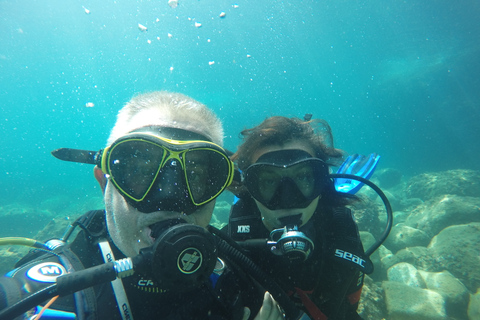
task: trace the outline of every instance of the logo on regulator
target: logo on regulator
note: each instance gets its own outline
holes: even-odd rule
[[[182,251],[178,257],[177,262],[177,266],[180,271],[185,274],[190,274],[194,273],[201,267],[203,259],[200,251],[196,248],[190,247]]]

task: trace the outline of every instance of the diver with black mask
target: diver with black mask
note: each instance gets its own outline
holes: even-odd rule
[[[173,319],[283,319],[283,312],[270,294],[253,285],[248,275],[235,272],[219,258],[213,237],[206,229],[211,219],[217,196],[231,183],[234,174],[233,165],[222,146],[223,128],[218,118],[204,105],[182,94],[166,92],[154,92],[136,96],[121,109],[107,143],[107,147],[98,151],[59,149],[52,154],[62,160],[95,165],[94,174],[104,194],[105,210],[90,211],[75,221],[62,239],[49,242],[17,263],[16,268],[0,279],[0,319],[11,319],[17,316],[15,307],[26,302],[39,301],[18,319],[25,319]],[[85,282],[94,283],[65,293],[63,289],[46,302],[42,298],[68,280],[70,275],[83,274],[98,269],[105,274],[113,271],[126,276],[95,282],[97,276],[85,276]],[[81,229],[71,242],[66,243],[76,225]],[[82,287],[82,276],[71,281]],[[113,265],[112,270],[100,269]]]
[[[228,188],[238,196],[238,201],[232,206],[227,233],[245,249],[247,254],[262,270],[271,275],[290,296],[293,301],[313,319],[362,319],[356,312],[363,284],[363,276],[373,271],[373,266],[364,251],[351,211],[345,206],[356,201],[356,196],[337,191],[329,174],[330,166],[339,166],[344,152],[333,147],[333,139],[329,125],[323,120],[298,119],[277,116],[268,118],[256,127],[242,131],[244,139],[237,152],[232,156],[243,176],[242,183]]]

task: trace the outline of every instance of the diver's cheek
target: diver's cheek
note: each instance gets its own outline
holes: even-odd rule
[[[317,208],[319,200],[322,197],[320,196],[312,200],[312,201],[306,208],[302,210],[302,226],[306,224],[311,218],[315,212],[316,208]]]
[[[187,219],[187,222],[203,227],[205,227],[210,223],[215,205],[215,200],[212,201],[206,204],[187,217],[194,219],[192,220],[194,221],[188,221],[191,219]]]
[[[139,212],[128,205],[124,198],[121,196],[111,184],[107,184],[107,187],[105,191],[105,202],[107,229],[109,234],[115,245],[127,256],[134,256],[138,254],[140,246],[146,242],[138,225],[138,221],[137,216]]]

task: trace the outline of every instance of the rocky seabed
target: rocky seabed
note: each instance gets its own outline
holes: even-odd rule
[[[371,180],[383,189],[392,205],[394,217],[393,227],[389,236],[382,246],[372,254],[371,258],[376,270],[366,278],[358,313],[366,320],[443,320],[480,320],[480,172],[469,170],[454,170],[423,174],[407,179],[394,169],[378,170]],[[65,207],[66,199],[47,199],[48,203],[41,203],[38,207],[25,207],[21,205],[9,205],[0,207],[1,236],[25,236],[44,241],[53,237],[60,237],[68,224],[78,216],[90,209],[102,207],[102,198],[98,197],[84,203]],[[381,235],[387,218],[383,205],[373,191],[365,186],[359,193],[362,200],[352,208],[366,249]],[[6,273],[28,250],[18,247],[2,247],[0,251],[0,273]],[[212,223],[220,228],[228,218],[229,206],[228,202],[218,201]]]
[[[381,187],[391,202],[394,216],[393,227],[389,236],[382,246],[370,256],[375,266],[375,271],[366,278],[359,311],[363,319],[414,320],[458,320],[462,319],[480,320],[480,172],[469,170],[454,170],[422,174],[405,180],[400,173],[392,169],[376,172],[373,181]],[[354,214],[357,221],[365,248],[369,247],[382,232],[386,217],[382,205],[371,190],[364,187],[360,194],[362,201],[354,206]]]

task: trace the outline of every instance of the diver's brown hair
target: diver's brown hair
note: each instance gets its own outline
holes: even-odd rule
[[[240,133],[243,137],[243,142],[231,159],[237,163],[239,169],[243,171],[253,164],[253,159],[255,152],[261,148],[269,146],[281,146],[289,141],[301,141],[313,149],[316,157],[323,160],[329,165],[339,166],[343,160],[344,152],[333,147],[333,137],[330,126],[325,120],[318,119],[306,121],[296,118],[289,118],[281,116],[273,116],[265,120],[259,125],[253,128],[244,130]],[[329,179],[327,186],[323,192],[323,196],[320,200],[319,205],[328,206],[337,206],[350,204],[359,199],[356,196],[335,191],[333,179]],[[247,191],[244,185],[232,185],[228,190],[240,197]]]
[[[281,146],[290,141],[300,140],[310,146],[315,152],[314,156],[325,161],[328,165],[338,165],[343,157],[344,153],[333,146],[333,138],[330,127],[326,121],[319,119],[308,121],[304,121],[297,118],[289,118],[281,116],[274,116],[266,119],[259,125],[253,128],[244,130],[240,133],[243,137],[243,142],[239,147],[237,151],[230,159],[237,162],[239,169],[244,170],[253,163],[253,157],[255,152],[261,148],[268,146],[275,145]]]

